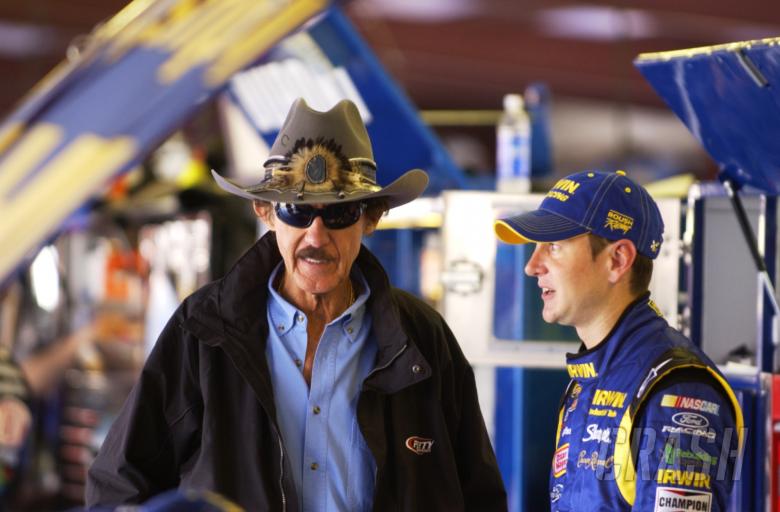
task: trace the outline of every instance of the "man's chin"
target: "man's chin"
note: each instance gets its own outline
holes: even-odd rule
[[[332,272],[328,272],[321,275],[317,273],[311,273],[301,274],[299,279],[295,281],[296,286],[302,291],[308,294],[317,295],[325,295],[338,288],[338,284],[334,279]]]
[[[557,317],[554,312],[545,310],[543,310],[542,313],[542,317],[545,322],[551,324],[557,323],[558,318]]]

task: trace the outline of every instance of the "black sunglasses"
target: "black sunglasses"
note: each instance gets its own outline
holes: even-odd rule
[[[310,205],[303,204],[275,203],[275,212],[277,217],[286,224],[298,228],[304,228],[309,227],[317,216],[321,217],[325,226],[330,229],[342,229],[351,226],[357,222],[365,210],[365,202],[351,202],[327,205],[323,208],[316,208]]]

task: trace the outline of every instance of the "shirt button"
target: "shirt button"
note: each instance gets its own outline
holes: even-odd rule
[[[301,360],[296,358],[294,361],[296,366],[300,368],[302,364],[302,362]]]
[[[313,471],[315,471],[319,468],[318,463],[314,462],[310,465],[310,469]]]
[[[277,328],[279,331],[283,331],[284,329],[284,325],[281,325],[281,324],[277,326]]]
[[[411,369],[413,373],[418,374],[422,372],[422,368],[420,365],[414,364]]]
[[[350,327],[346,327],[348,328],[346,329],[348,334],[352,334],[354,330],[350,325]]]
[[[298,313],[296,316],[296,319],[298,323],[302,323],[304,320],[304,316],[302,314]]]
[[[313,408],[313,412],[316,416],[317,415],[321,412],[321,410],[319,406],[314,406]]]

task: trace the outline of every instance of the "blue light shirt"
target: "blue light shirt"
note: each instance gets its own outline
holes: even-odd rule
[[[344,313],[325,327],[316,350],[310,388],[304,379],[303,371],[307,342],[307,317],[279,295],[273,286],[283,263],[279,263],[268,281],[269,297],[267,312],[269,333],[266,353],[272,380],[278,421],[284,442],[286,454],[292,467],[292,475],[303,511],[342,510],[358,511],[372,509],[375,472],[375,462],[359,429],[356,413],[362,383],[373,367],[377,350],[376,341],[370,336],[371,320],[365,304],[371,292],[364,277],[355,266],[351,277],[360,284],[361,293]]]

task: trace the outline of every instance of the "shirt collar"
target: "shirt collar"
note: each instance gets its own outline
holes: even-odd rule
[[[353,303],[337,318],[328,325],[340,325],[345,336],[352,342],[356,341],[363,326],[366,314],[366,304],[371,292],[369,285],[363,274],[354,264],[351,273],[351,278],[359,284],[360,292]],[[281,296],[275,288],[274,284],[280,271],[283,267],[283,261],[278,263],[276,267],[271,274],[267,285],[270,299],[268,307],[273,324],[272,328],[280,335],[286,335],[297,323],[302,323],[305,318],[305,314]]]
[[[356,298],[354,302],[336,322],[340,321],[345,335],[351,342],[355,342],[363,326],[367,310],[366,304],[371,292],[369,285],[362,273],[354,264],[351,274],[351,278],[359,283],[360,287],[360,293]]]
[[[274,329],[278,335],[284,335],[295,326],[295,321],[299,311],[279,294],[275,288],[274,284],[280,271],[283,267],[283,262],[279,262],[271,274],[267,284],[269,295],[268,309],[273,325],[268,327]]]

